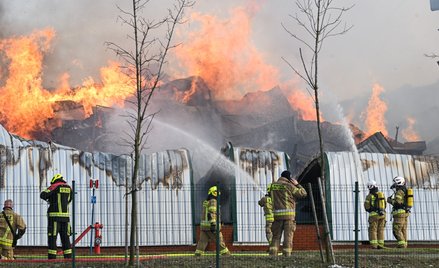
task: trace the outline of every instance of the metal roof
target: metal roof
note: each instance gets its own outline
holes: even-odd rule
[[[376,133],[372,135],[357,145],[358,150],[361,154],[361,152],[378,153],[395,153],[395,152],[391,145],[381,132],[376,132]]]
[[[40,192],[46,188],[54,174],[61,173],[70,185],[75,179],[76,189],[76,231],[78,235],[95,220],[105,225],[102,230],[103,246],[125,246],[125,215],[131,211],[131,195],[126,195],[126,185],[130,186],[133,162],[131,156],[109,154],[98,152],[89,153],[53,143],[23,140],[8,133],[0,124],[0,201],[10,198],[14,200],[15,210],[23,216],[28,226],[26,234],[20,241],[21,246],[47,246],[47,220],[46,216],[47,204],[39,198]],[[192,185],[191,170],[188,151],[184,149],[177,149],[143,155],[140,162],[139,180],[141,184],[138,192],[139,238],[139,245],[182,245],[193,244],[194,236],[192,213]],[[99,187],[96,191],[95,217],[91,219],[91,200],[92,190],[89,186],[90,178],[99,180]],[[78,246],[88,246],[89,239],[83,239]],[[124,201],[128,199],[128,206]]]
[[[354,241],[354,228],[354,182],[358,180],[360,189],[360,222],[359,240],[368,241],[368,229],[367,215],[363,207],[364,200],[368,192],[366,185],[367,181],[372,180],[376,181],[380,190],[384,192],[387,197],[394,193],[390,188],[393,178],[397,176],[403,176],[407,181],[407,186],[414,188],[414,206],[409,218],[408,231],[409,240],[420,241],[432,241],[439,240],[439,164],[439,158],[431,156],[417,156],[394,154],[339,152],[327,152],[327,171],[326,184],[329,188],[328,200],[331,218],[333,241]],[[391,206],[388,206],[387,211],[386,240],[393,240],[391,217]]]
[[[283,152],[267,150],[263,150],[248,148],[237,147],[233,148],[234,160],[238,168],[235,169],[236,192],[236,223],[235,242],[242,243],[266,243],[265,230],[265,219],[263,213],[263,209],[258,205],[258,201],[265,195],[268,184],[277,180],[282,172],[288,168],[288,155]]]

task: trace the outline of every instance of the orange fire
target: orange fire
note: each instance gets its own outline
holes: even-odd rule
[[[305,120],[316,121],[316,112],[313,97],[309,94],[307,94],[301,90],[296,89],[292,81],[288,81],[282,85],[284,93],[288,96],[288,100],[291,106],[298,114],[301,119]],[[320,112],[320,120],[323,121],[325,120]]]
[[[380,95],[385,89],[378,84],[374,84],[373,86],[371,98],[369,99],[367,109],[365,113],[365,121],[366,133],[371,135],[381,130],[384,136],[388,136],[388,132],[386,128],[386,121],[384,116],[387,110],[387,105],[384,101],[380,99]]]
[[[60,87],[52,92],[42,87],[42,70],[44,55],[50,48],[50,44],[55,35],[54,29],[44,29],[25,36],[16,37],[0,40],[0,56],[4,57],[8,66],[7,70],[2,70],[0,79],[2,83],[0,89],[0,122],[11,132],[26,138],[33,138],[32,134],[37,131],[44,130],[47,126],[45,122],[54,116],[53,105],[58,101],[70,100],[82,104],[87,115],[92,114],[92,107],[98,105],[110,106],[117,105],[123,105],[123,100],[133,93],[135,89],[135,83],[125,74],[120,71],[117,63],[111,62],[108,66],[101,68],[101,78],[102,82],[99,86],[90,78],[86,79],[82,85],[72,90],[68,82],[69,77],[67,73],[62,75]]]
[[[407,141],[419,141],[420,139],[419,135],[418,134],[414,129],[414,124],[415,126],[416,121],[414,118],[410,117],[407,118],[407,123],[408,125],[406,129],[402,130],[402,134],[403,138]]]
[[[262,55],[251,42],[251,20],[249,14],[246,13],[244,8],[237,8],[232,11],[229,19],[222,20],[212,15],[205,15],[198,13],[191,14],[191,20],[199,23],[200,27],[198,31],[194,31],[187,34],[187,40],[174,51],[182,65],[182,69],[186,71],[185,76],[192,75],[201,76],[213,92],[216,99],[235,99],[241,97],[246,93],[261,89],[267,90],[272,88],[278,84],[279,78],[278,70],[274,67],[265,63]]]
[[[84,116],[89,116],[94,106],[100,105],[104,106],[123,105],[125,99],[135,92],[135,82],[119,69],[117,62],[111,62],[100,70],[100,81],[95,81],[91,78],[86,78],[81,85],[72,89],[69,83],[70,74],[64,73],[59,79],[59,86],[54,90],[46,90],[42,84],[42,68],[45,54],[49,51],[52,40],[55,36],[54,29],[43,29],[26,36],[21,36],[0,40],[0,59],[4,60],[5,69],[0,69],[0,122],[11,132],[26,138],[33,138],[34,132],[50,132],[59,122],[47,123],[49,119],[56,118],[59,114],[54,108],[60,101],[72,101],[82,105]],[[269,90],[280,84],[292,107],[306,120],[315,120],[314,103],[311,98],[299,90],[296,84],[281,83],[279,77],[279,70],[265,61],[264,56],[251,41],[252,13],[257,12],[258,6],[247,8],[240,7],[232,10],[229,18],[223,19],[214,16],[197,13],[192,14],[191,19],[199,24],[197,30],[183,35],[188,39],[174,50],[182,68],[186,73],[181,75],[201,77],[213,92],[213,97],[217,99],[237,99],[250,92],[261,90]],[[195,79],[190,90],[179,96],[185,104],[197,90]],[[79,61],[74,65],[81,65]]]
[[[264,56],[251,41],[252,13],[257,12],[259,6],[253,6],[248,8],[239,7],[232,10],[229,18],[223,19],[210,15],[195,13],[191,14],[191,20],[199,24],[199,29],[188,33],[179,33],[187,37],[185,42],[174,51],[176,56],[180,63],[181,69],[186,71],[181,76],[195,75],[202,78],[213,92],[213,98],[218,99],[238,99],[247,93],[259,90],[268,90],[279,84],[283,84],[282,88],[294,110],[298,111],[304,120],[316,120],[314,105],[311,97],[306,95],[295,86],[291,88],[292,82],[281,83],[279,77],[279,70],[273,66],[265,62]],[[195,92],[196,87],[191,87],[191,91],[187,94],[182,102],[187,102],[187,98]]]

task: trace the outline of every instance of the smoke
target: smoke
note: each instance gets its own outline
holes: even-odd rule
[[[5,13],[4,8],[5,10],[4,5],[4,1],[0,1],[0,38],[3,38],[4,36],[4,32],[6,28],[7,30],[7,27],[5,27],[4,19]]]
[[[386,4],[380,5],[376,21],[371,22],[369,14],[379,8],[375,5],[363,3],[364,9],[352,9],[347,18],[347,24],[357,26],[362,30],[353,30],[346,35],[328,42],[323,55],[319,81],[325,81],[322,91],[326,90],[326,86],[333,87],[341,100],[357,96],[353,102],[343,106],[345,111],[355,111],[356,117],[351,117],[363,129],[362,120],[357,116],[366,109],[365,103],[369,96],[371,80],[376,77],[378,82],[388,79],[387,83],[383,82],[386,92],[383,96],[388,102],[389,109],[386,113],[389,135],[393,136],[396,124],[402,129],[408,126],[407,117],[415,118],[414,129],[422,139],[433,140],[439,128],[433,123],[438,110],[436,95],[427,89],[437,87],[437,83],[428,82],[437,79],[437,65],[433,61],[430,66],[421,55],[436,50],[437,39],[435,17],[430,14],[421,13],[422,6],[409,3],[400,6],[398,15],[392,12],[392,24],[381,23],[389,19]],[[54,29],[56,34],[50,51],[45,56],[43,74],[43,86],[48,89],[57,87],[65,73],[69,74],[68,83],[73,86],[78,85],[90,77],[99,78],[99,69],[117,56],[106,48],[105,42],[110,41],[130,48],[129,30],[118,18],[121,14],[118,8],[129,9],[130,2],[111,0],[78,0],[74,1],[48,0],[31,1],[15,0],[13,1],[0,1],[0,38],[14,36],[27,35],[34,31],[50,27]],[[254,50],[260,53],[264,63],[277,69],[280,83],[296,77],[280,57],[291,58],[298,50],[298,44],[291,40],[279,23],[288,21],[288,15],[296,13],[294,4],[286,0],[273,3],[266,1],[198,1],[192,10],[188,11],[187,15],[195,12],[208,14],[212,18],[216,16],[219,22],[226,23],[232,9],[238,7],[247,12],[251,32],[249,44]],[[150,1],[144,14],[146,18],[162,17],[172,5],[172,0]],[[431,85],[402,87],[398,85],[411,82],[416,83],[420,80]],[[255,88],[239,88],[243,93],[271,88]],[[0,55],[0,77],[4,77],[5,69]],[[190,20],[184,25],[185,29],[196,27],[195,23]],[[381,26],[390,27],[394,35],[389,35]],[[175,58],[170,58],[168,68],[176,64]],[[211,135],[210,131],[201,131],[199,135]],[[401,53],[394,48],[401,49],[406,57],[400,57]],[[342,82],[337,74],[345,74]],[[239,23],[229,29],[240,28]],[[400,105],[407,102],[410,98],[410,105]],[[425,37],[429,37],[426,41],[418,42]],[[403,20],[408,17],[416,20]],[[422,90],[426,93],[413,93]],[[380,23],[380,27],[376,28],[376,23]],[[327,115],[323,113],[323,117],[327,120]]]

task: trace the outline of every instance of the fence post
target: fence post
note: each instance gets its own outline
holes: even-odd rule
[[[323,189],[322,185],[321,178],[318,178],[318,181],[319,191],[322,203],[322,208],[324,224],[325,234],[325,238],[327,250],[327,255],[328,263],[330,260],[332,264],[335,264],[335,258],[334,256],[332,244],[331,237],[329,229],[329,225],[327,216],[326,205],[326,199],[323,193]]]
[[[72,193],[73,191],[72,200],[72,227],[71,225],[72,230],[71,230],[73,238],[72,249],[72,267],[74,268],[76,267],[75,258],[76,258],[75,243],[76,238],[75,235],[75,226],[76,224],[75,219],[76,211],[75,207],[76,193],[75,179],[73,179],[72,182]]]
[[[359,254],[359,245],[358,236],[359,228],[358,230],[359,218],[359,185],[358,181],[355,181],[355,189],[354,191],[355,195],[354,214],[355,212],[354,218],[355,216],[354,222],[355,226],[354,231],[355,241],[354,252],[355,264],[355,268],[358,268],[359,262],[358,264]]]
[[[128,176],[126,176],[125,201],[125,264],[127,267],[129,263],[128,254],[128,249],[129,239],[128,232],[129,228],[128,213],[129,206],[128,201],[129,192],[128,185]]]
[[[220,208],[220,200],[221,192],[219,187],[219,183],[217,181],[217,198],[216,217],[216,267],[219,268],[220,266],[220,257],[219,259],[220,251]]]
[[[307,184],[308,188],[308,191],[311,202],[312,210],[316,228],[316,232],[319,245],[321,259],[323,264],[325,261],[323,255],[322,239],[321,239],[319,226],[318,223],[318,219],[316,211],[315,205],[312,188],[311,183],[309,183]]]

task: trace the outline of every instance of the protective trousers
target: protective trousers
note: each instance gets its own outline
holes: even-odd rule
[[[1,256],[0,258],[6,260],[13,260],[14,258],[13,248],[11,247],[7,247],[3,246],[1,250]]]
[[[408,217],[408,213],[402,213],[393,216],[393,234],[394,236],[397,240],[397,247],[402,248],[406,248],[408,244],[407,241],[407,233]]]
[[[384,248],[384,234],[386,222],[384,214],[383,216],[370,216],[368,222],[369,220],[369,241],[373,249],[374,248]]]
[[[210,240],[211,241],[216,241],[216,232],[204,230],[200,230],[200,238],[197,245],[195,253],[195,255],[200,255],[204,254],[206,248]],[[219,234],[220,255],[226,254],[230,254],[230,253],[224,242],[223,236],[221,232]]]
[[[70,233],[70,226],[69,222],[60,222],[56,221],[49,217],[48,224],[48,259],[56,259],[57,253],[57,243],[56,245],[57,237],[58,232],[60,235],[62,246],[64,258],[71,258],[72,251],[71,246],[70,237],[69,239]]]
[[[266,236],[266,240],[267,238],[268,243],[271,243],[273,235],[272,232],[272,222],[266,221],[265,230]]]
[[[284,236],[282,254],[283,252],[283,256],[290,256],[292,251],[293,245],[293,241],[294,233],[296,229],[296,224],[295,220],[274,220],[272,227],[273,236],[272,241],[270,245],[269,251],[269,255],[277,256],[280,245],[280,241],[282,236],[282,231]]]

